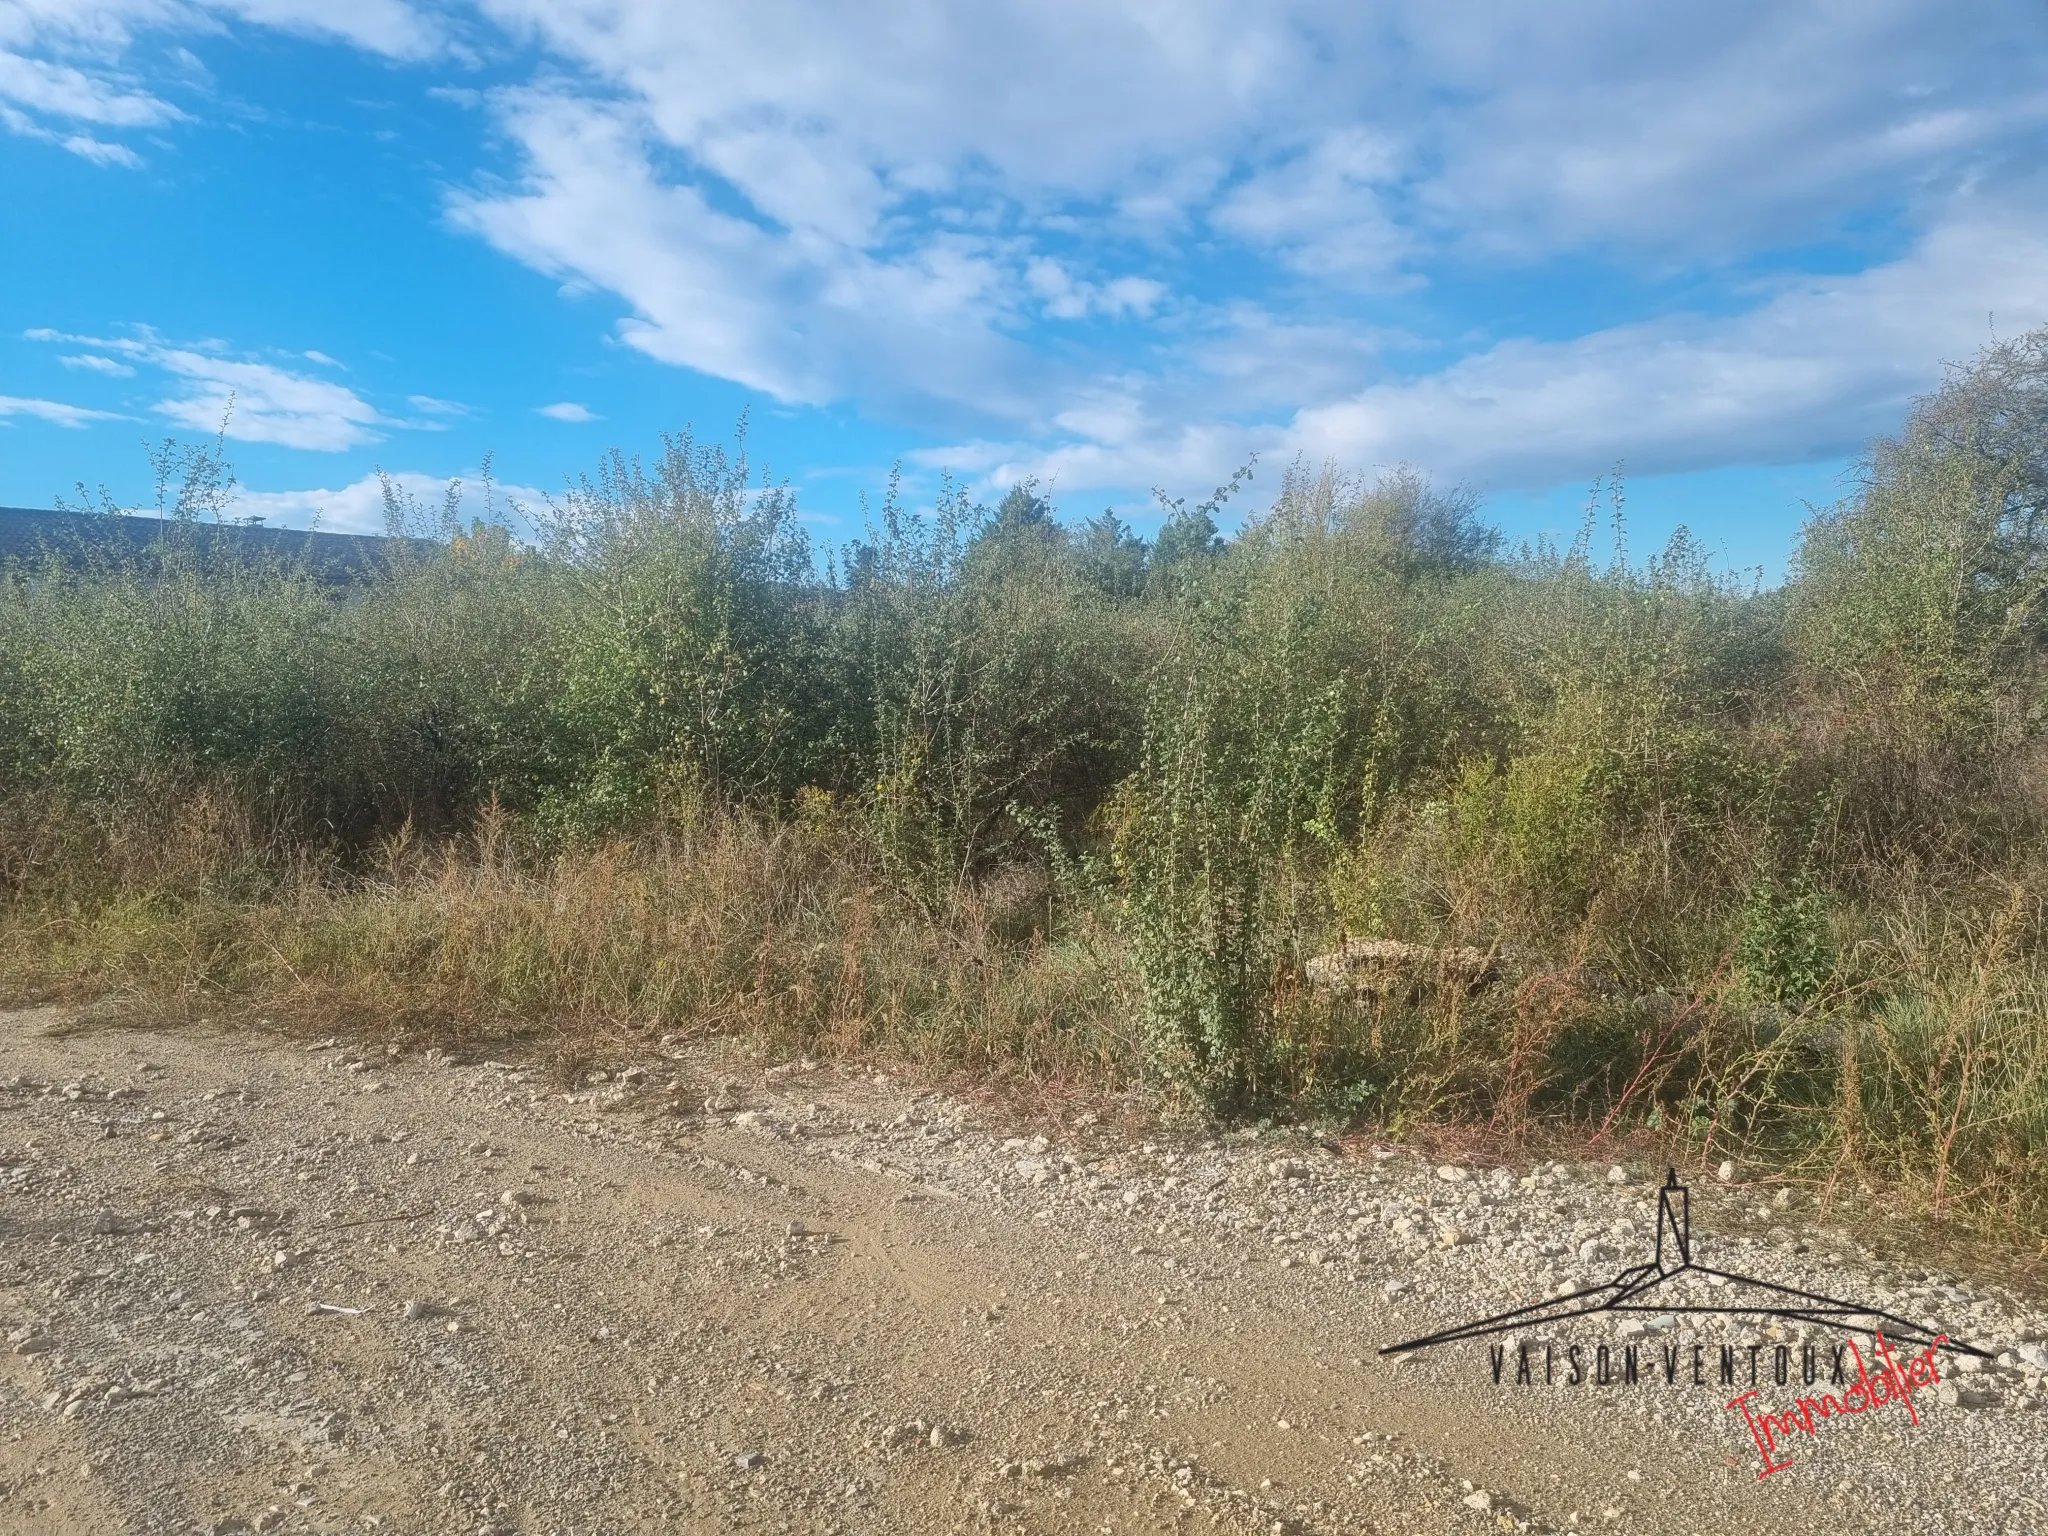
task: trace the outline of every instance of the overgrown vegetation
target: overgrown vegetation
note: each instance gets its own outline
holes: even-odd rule
[[[1870,451],[1859,491],[1811,517],[1787,584],[1762,591],[1717,576],[1685,535],[1647,562],[1595,555],[1622,528],[1619,485],[1570,547],[1505,550],[1469,500],[1403,472],[1370,484],[1298,467],[1227,542],[1214,519],[1244,475],[1143,544],[1111,515],[1064,526],[1031,484],[986,510],[952,487],[920,513],[889,490],[866,540],[826,553],[809,546],[786,488],[754,483],[744,459],[680,438],[649,464],[616,457],[538,516],[531,542],[456,499],[432,511],[389,493],[394,532],[429,536],[354,588],[180,546],[179,529],[227,483],[216,453],[163,454],[165,543],[148,570],[51,565],[11,572],[0,589],[0,970],[13,993],[120,999],[140,1012],[299,1017],[484,1035],[545,1028],[581,1051],[617,1034],[748,1030],[791,1050],[883,1051],[976,1071],[1137,1083],[1210,1114],[1310,1113],[1403,1129],[1431,1122],[1672,1139],[1707,1157],[1735,1151],[1896,1184],[1929,1205],[2042,1229],[2048,1205],[2048,779],[2041,773],[2048,580],[2048,331],[1991,347]],[[1349,993],[1311,985],[1304,961],[1355,936],[1486,951],[1491,985],[1417,973]]]

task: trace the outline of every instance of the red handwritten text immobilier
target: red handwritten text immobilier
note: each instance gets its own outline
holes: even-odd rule
[[[1875,1335],[1881,1367],[1873,1376],[1852,1340],[1848,1346],[1856,1360],[1856,1381],[1840,1397],[1824,1392],[1819,1398],[1799,1397],[1796,1406],[1776,1413],[1752,1409],[1751,1403],[1760,1393],[1754,1388],[1726,1404],[1727,1409],[1741,1411],[1764,1464],[1758,1480],[1793,1464],[1789,1460],[1773,1461],[1780,1440],[1798,1430],[1815,1437],[1817,1423],[1839,1414],[1857,1415],[1888,1402],[1902,1403],[1916,1426],[1919,1421],[1910,1393],[1941,1381],[1934,1363],[1935,1352],[1948,1338],[1940,1334],[1926,1350],[1909,1358],[1903,1369],[1895,1360],[1881,1330]]]

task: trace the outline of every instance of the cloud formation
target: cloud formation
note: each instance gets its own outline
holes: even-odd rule
[[[1729,462],[1731,445],[1746,463],[1808,462],[1852,453],[1872,436],[1896,426],[1912,396],[1927,389],[1941,360],[1961,360],[1991,339],[1994,322],[2010,331],[2048,321],[2048,213],[1958,209],[1902,259],[1849,276],[1799,279],[1753,308],[1722,318],[1685,315],[1609,328],[1565,341],[1506,340],[1421,379],[1383,383],[1297,414],[1279,445],[1361,466],[1406,461],[1486,483],[1530,487],[1559,483],[1624,457],[1637,472],[1652,474],[1711,468]]]
[[[176,392],[155,402],[152,409],[175,423],[204,432],[222,431],[231,439],[325,452],[338,451],[381,440],[381,428],[394,425],[371,404],[345,386],[269,363],[230,356],[219,346],[171,345],[147,330],[132,336],[110,338],[72,335],[40,327],[27,333],[29,340],[87,346],[95,352],[62,358],[66,365],[118,376],[132,375],[140,365],[167,375]]]
[[[133,377],[136,370],[131,366],[101,355],[87,353],[62,356],[59,360],[65,368],[94,372],[115,377]]]
[[[61,427],[80,428],[93,421],[120,419],[117,414],[48,400],[0,395],[0,419],[16,416],[29,416]]]
[[[384,476],[372,473],[337,489],[316,488],[278,491],[238,490],[233,511],[236,516],[258,516],[272,527],[317,528],[332,532],[379,534],[386,532]],[[402,470],[387,476],[395,489],[418,505],[439,510],[452,479]],[[538,508],[546,502],[546,494],[528,486],[494,486],[494,509],[500,517],[511,517],[517,528],[518,507]],[[465,518],[485,515],[481,486],[455,477],[462,489],[461,507]]]
[[[445,61],[504,155],[452,180],[450,224],[573,290],[613,296],[616,339],[643,354],[799,405],[840,406],[953,441],[922,456],[1000,481],[1035,472],[1072,489],[1212,482],[1253,449],[1396,462],[1503,487],[1582,477],[1623,457],[1641,473],[1836,455],[1854,446],[1983,337],[1987,310],[2010,330],[2048,319],[2047,16],[2035,0],[1740,0],[1679,12],[1618,0],[1480,0],[1459,9],[1415,0],[997,0],[965,7],[934,0],[758,0],[679,7],[667,0],[319,0],[0,0],[0,123],[110,164],[136,160],[129,138],[179,132],[194,110],[135,63],[142,38],[266,28],[345,43],[391,61]],[[354,391],[281,364],[153,343],[147,357],[96,349],[177,381],[156,410],[194,427],[236,397],[236,435],[326,451],[371,441],[390,423]]]
[[[424,59],[444,50],[447,40],[440,24],[405,0],[192,0],[0,0],[0,126],[13,133],[50,142],[103,165],[140,166],[141,158],[130,145],[78,130],[79,123],[110,130],[160,127],[187,119],[190,114],[137,83],[129,55],[146,36],[206,34],[237,23],[345,43],[397,60]]]
[[[520,261],[623,300],[622,338],[652,355],[804,404],[848,400],[907,423],[969,427],[950,463],[1127,487],[1156,472],[1200,479],[1254,446],[1413,462],[1503,483],[1584,472],[1619,457],[1674,468],[1843,451],[1933,378],[1936,360],[1972,349],[1993,306],[2016,326],[2048,317],[2048,277],[2006,254],[2037,248],[2042,200],[2027,151],[2048,149],[2048,98],[2016,37],[2048,48],[2048,21],[2018,0],[1971,0],[1936,13],[1910,0],[1735,4],[1677,18],[1612,0],[1577,0],[1536,13],[1504,0],[1454,14],[1416,0],[1359,5],[1202,0],[1163,14],[1147,4],[1017,0],[964,10],[913,0],[857,10],[792,0],[679,12],[650,0],[485,0],[483,10],[581,73],[493,98],[519,162],[516,185],[459,196],[453,217]],[[1517,335],[1458,311],[1461,286],[1509,283],[1563,263],[1612,272],[1617,285],[1694,284],[1699,302],[1565,337]],[[1358,305],[1405,298],[1436,333],[1390,340]],[[1866,269],[1863,280],[1808,279],[1797,251],[1834,244]]]

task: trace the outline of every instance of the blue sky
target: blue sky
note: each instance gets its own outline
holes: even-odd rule
[[[209,432],[226,408],[245,510],[283,523],[375,528],[379,466],[425,494],[494,453],[499,481],[528,496],[684,424],[718,438],[746,411],[753,455],[793,482],[824,539],[848,537],[895,459],[924,491],[946,470],[991,493],[1035,475],[1069,514],[1113,506],[1148,524],[1151,486],[1198,497],[1257,452],[1251,505],[1295,455],[1366,474],[1403,462],[1475,489],[1513,535],[1571,528],[1593,480],[1623,465],[1639,549],[1685,521],[1733,566],[1780,570],[1806,503],[1840,495],[1858,448],[1988,338],[2048,322],[2048,10],[2031,0],[1779,0],[1677,8],[1602,0],[1444,5],[1418,0],[1100,0],[669,3],[665,0],[0,0],[0,504],[47,505],[79,479],[144,499],[143,439]]]

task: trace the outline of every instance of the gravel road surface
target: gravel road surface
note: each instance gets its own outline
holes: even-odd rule
[[[1828,1359],[1838,1337],[1801,1325],[1692,1315],[1588,1319],[1510,1337],[1499,1385],[1487,1344],[1463,1343],[1389,1362],[1379,1346],[1613,1275],[1654,1243],[1656,1169],[1437,1166],[1403,1150],[1333,1147],[1288,1130],[1138,1141],[1083,1114],[1041,1136],[888,1075],[801,1063],[768,1069],[707,1045],[652,1046],[566,1084],[535,1064],[257,1034],[90,1030],[46,1009],[0,1016],[0,1532],[1102,1532],[1774,1532],[1814,1526],[1871,1532],[2048,1532],[2048,1317],[2030,1300],[1875,1256],[1775,1185],[1696,1178],[1693,1225],[1706,1262],[1931,1320],[1994,1358],[1937,1357],[1943,1380],[1901,1403],[1794,1435],[1768,1479],[1740,1415],[1726,1408],[1760,1360],[1758,1408],[1793,1406],[1806,1343]],[[1635,1385],[1594,1379],[1598,1347],[1639,1353]],[[1552,1383],[1514,1384],[1521,1343],[1552,1359]],[[1780,1342],[1795,1363],[1789,1387],[1771,1379]],[[1724,1344],[1740,1371],[1733,1389],[1717,1375]]]

